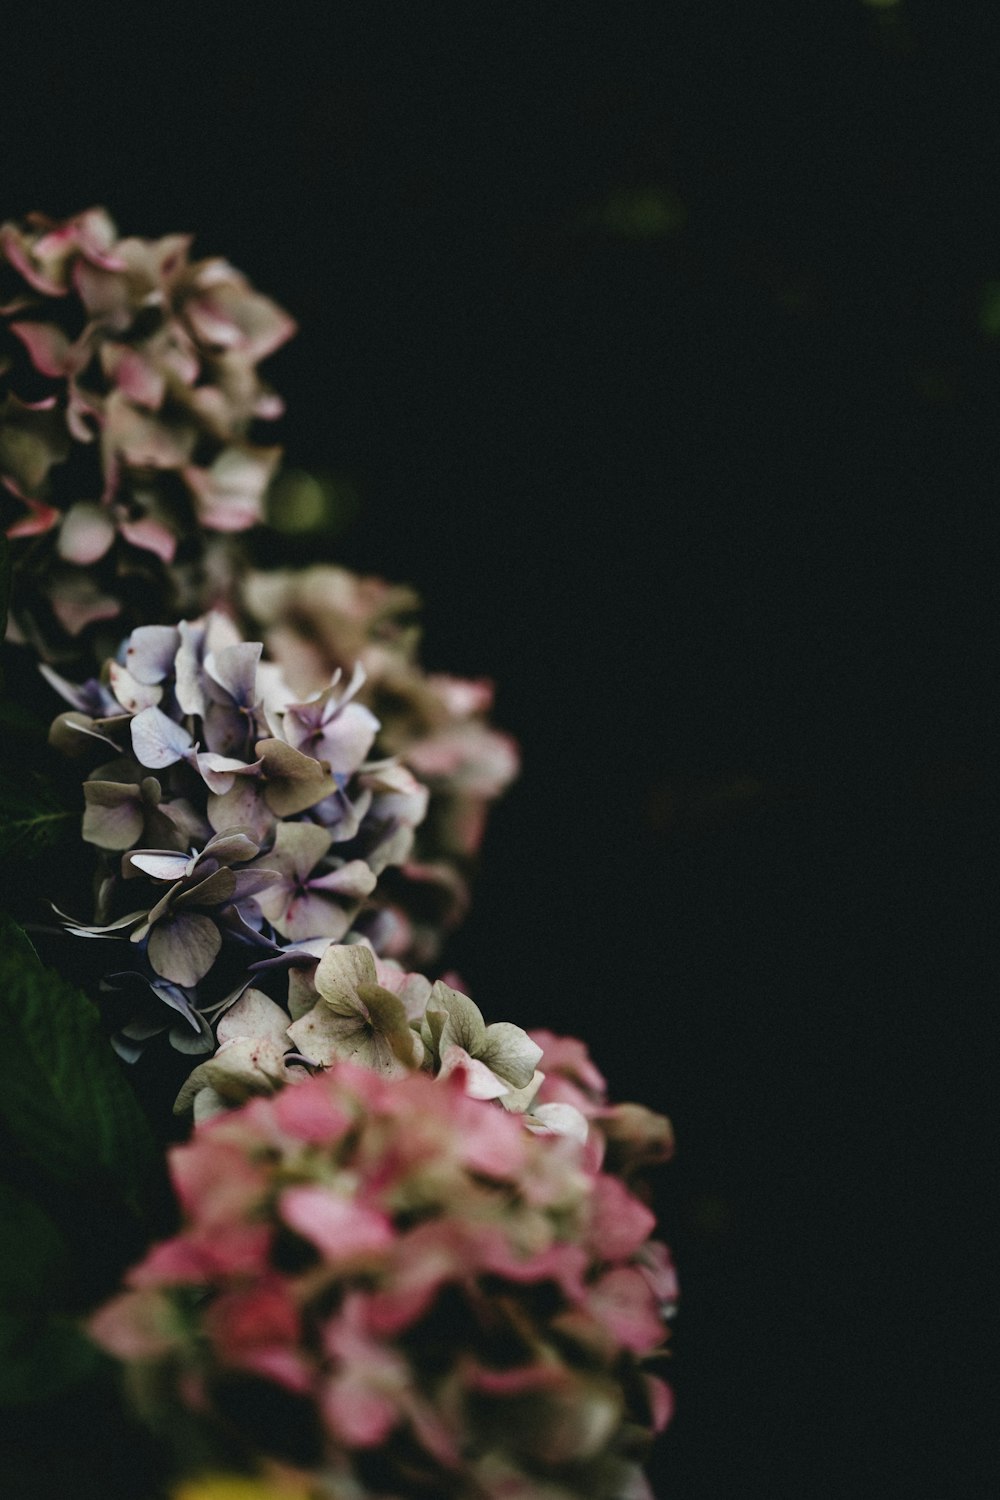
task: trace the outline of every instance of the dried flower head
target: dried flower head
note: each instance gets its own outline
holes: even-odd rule
[[[232,533],[261,520],[263,495],[281,451],[250,441],[252,423],[281,415],[281,401],[259,381],[256,366],[294,333],[293,320],[222,258],[189,261],[190,236],[176,233],[154,241],[121,236],[104,209],[91,209],[61,223],[37,215],[0,226],[0,493],[6,535],[23,543],[30,560],[15,596],[14,632],[52,660],[90,625],[119,615],[127,598],[130,614],[149,620],[183,588],[182,567],[167,576],[167,564],[195,564],[200,553],[199,532]]]

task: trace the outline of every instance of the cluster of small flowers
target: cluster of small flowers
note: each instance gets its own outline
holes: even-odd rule
[[[359,1499],[419,1493],[512,1500],[640,1500],[651,1495],[639,1465],[650,1438],[670,1417],[670,1389],[645,1366],[663,1353],[664,1313],[677,1295],[669,1254],[651,1236],[653,1213],[573,1138],[524,1130],[514,1117],[466,1095],[459,1068],[443,1085],[417,1073],[391,1079],[340,1061],[321,1075],[216,1117],[170,1154],[170,1169],[186,1223],[128,1274],[126,1290],[96,1314],[90,1329],[97,1341],[127,1364],[135,1401],[169,1433],[191,1421],[223,1447],[226,1463],[270,1460],[304,1483],[303,1493]],[[579,1044],[569,1043],[567,1085],[594,1096],[597,1076],[581,1077]]]
[[[131,1273],[128,1290],[94,1319],[94,1336],[129,1364],[139,1405],[169,1421],[186,1411],[248,1465],[280,1476],[304,1500],[362,1500],[422,1492],[462,1500],[643,1500],[642,1451],[669,1416],[670,1390],[642,1366],[660,1353],[675,1281],[666,1248],[648,1240],[654,1218],[628,1187],[636,1171],[670,1156],[669,1122],[636,1104],[614,1105],[582,1042],[486,1020],[471,999],[439,974],[445,938],[463,917],[489,806],[518,772],[517,745],[489,724],[492,684],[424,672],[417,658],[416,594],[327,564],[296,572],[247,571],[207,543],[256,523],[281,450],[251,441],[252,424],[282,412],[256,367],[294,331],[293,320],[223,260],[188,261],[189,235],[122,239],[102,209],[57,223],[39,216],[0,226],[0,523],[17,546],[9,636],[40,660],[46,681],[70,706],[52,723],[51,743],[81,765],[84,837],[97,863],[92,920],[62,916],[69,933],[106,944],[100,984],[117,1051],[130,1062],[163,1033],[191,1070],[174,1104],[198,1128],[170,1163],[186,1226]]]
[[[115,1039],[123,1055],[135,1057],[144,1042],[169,1026],[172,1043],[184,1052],[204,1052],[214,1045],[211,1021],[235,1002],[261,968],[284,978],[292,965],[314,963],[329,943],[345,938],[383,950],[411,926],[393,904],[406,900],[407,862],[429,792],[398,758],[369,759],[380,723],[355,697],[365,678],[359,662],[347,683],[338,670],[322,692],[298,702],[275,664],[262,661],[262,645],[241,641],[230,620],[218,613],[176,626],[143,626],[133,632],[99,678],[75,687],[43,665],[42,672],[73,708],[56,718],[49,736],[57,747],[92,764],[84,784],[83,838],[99,851],[97,910],[91,923],[67,919],[72,933],[115,941],[123,955],[106,980],[137,1007]],[[392,896],[375,893],[380,876],[391,867],[399,872]]]
[[[0,226],[0,491],[8,537],[36,541],[15,599],[14,635],[53,660],[89,625],[120,615],[125,593],[136,606],[145,593],[146,618],[153,601],[183,600],[183,566],[198,562],[202,531],[233,533],[262,520],[262,496],[280,457],[280,449],[247,441],[252,421],[280,416],[283,403],[258,379],[256,366],[294,333],[294,321],[222,258],[189,262],[190,235],[172,234],[156,240],[122,237],[104,210],[92,209],[58,224],[40,215]]]
[[[413,590],[327,565],[296,571],[249,572],[242,582],[241,605],[294,690],[304,695],[320,691],[333,672],[362,666],[366,677],[358,696],[379,718],[378,748],[381,754],[399,757],[429,790],[428,812],[417,830],[414,854],[407,866],[407,878],[424,888],[418,916],[415,902],[408,924],[385,936],[382,951],[414,964],[430,964],[437,958],[443,936],[462,919],[469,903],[469,878],[482,841],[489,804],[508,786],[519,768],[516,742],[486,722],[494,698],[491,682],[424,673],[416,658],[420,632],[415,622],[419,601]]]

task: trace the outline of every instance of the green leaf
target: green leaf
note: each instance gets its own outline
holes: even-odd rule
[[[97,1008],[74,986],[40,963],[23,933],[8,917],[0,917],[0,1117],[17,1149],[51,1181],[68,1185],[78,1194],[92,1187],[97,1198],[106,1199],[110,1191],[134,1213],[141,1212],[144,1185],[153,1171],[155,1155],[151,1132],[98,1020]]]
[[[0,1181],[0,1305],[6,1306],[38,1300],[65,1269],[66,1247],[58,1229],[43,1209],[7,1183]]]
[[[30,860],[67,841],[79,827],[81,811],[67,809],[45,777],[34,769],[0,763],[0,857]]]
[[[29,1315],[0,1308],[0,1405],[21,1405],[45,1399],[90,1376],[104,1365],[100,1353],[70,1318],[41,1311]]]
[[[0,1405],[21,1404],[44,1399],[91,1374],[103,1361],[77,1325],[75,1319],[52,1307],[68,1277],[69,1249],[58,1229],[41,1207],[7,1184],[0,1182]]]

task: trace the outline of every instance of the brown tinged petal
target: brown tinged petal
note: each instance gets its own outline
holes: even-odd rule
[[[52,467],[64,461],[70,453],[70,437],[61,413],[55,409],[55,399],[34,403],[22,402],[13,392],[9,392],[0,408],[0,474],[14,482],[15,492],[25,497],[36,493],[44,484]]]
[[[210,970],[222,947],[222,938],[219,929],[209,917],[197,912],[181,912],[176,915],[168,915],[156,923],[150,932],[147,952],[151,966],[161,977],[186,988],[198,984]]]
[[[637,1103],[621,1103],[599,1113],[598,1120],[601,1131],[607,1139],[611,1158],[627,1176],[646,1167],[659,1164],[669,1160],[673,1153],[674,1141],[673,1129],[668,1119]]]
[[[281,449],[277,447],[259,448],[244,445],[226,448],[208,468],[184,467],[183,476],[194,498],[200,524],[210,530],[222,532],[239,532],[263,521],[263,497],[281,457]]]
[[[325,762],[319,762],[277,739],[265,739],[257,742],[254,752],[263,762],[264,798],[270,811],[280,818],[286,818],[305,811],[336,790],[336,783]]]
[[[85,809],[81,834],[85,841],[109,850],[128,850],[141,838],[145,821],[145,812],[140,788],[136,785],[93,780],[84,784]]]

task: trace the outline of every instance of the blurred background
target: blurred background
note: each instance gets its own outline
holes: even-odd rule
[[[267,557],[330,561],[415,584],[425,599],[424,661],[433,668],[497,681],[497,721],[523,744],[524,775],[492,817],[472,913],[450,954],[486,1014],[585,1036],[618,1098],[633,1097],[672,1115],[679,1154],[658,1179],[658,1207],[680,1263],[683,1297],[673,1350],[678,1416],[657,1457],[655,1492],[672,1500],[989,1493],[972,1464],[989,1401],[974,1372],[988,1350],[985,1196],[974,1171],[988,1161],[989,1072],[997,1044],[988,945],[997,699],[991,649],[994,515],[1000,458],[1000,8],[935,0],[844,0],[824,5],[678,0],[623,6],[287,4],[252,15],[245,7],[36,6],[8,26],[2,63],[4,218],[105,204],[126,234],[195,230],[197,253],[225,255],[299,319],[301,333],[264,368],[289,405],[279,432],[297,479]]]

